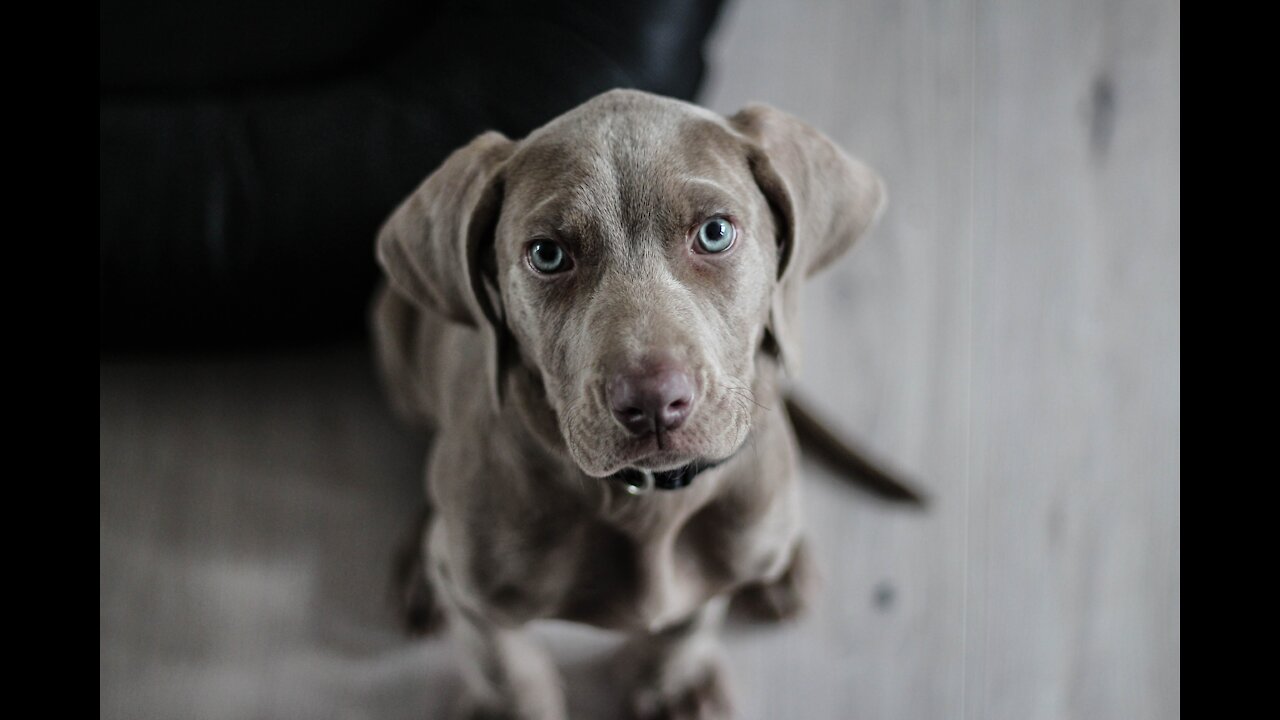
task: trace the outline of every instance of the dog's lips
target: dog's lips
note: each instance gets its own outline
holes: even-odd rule
[[[656,454],[633,460],[625,466],[652,472],[662,472],[679,468],[696,461],[698,458],[692,457],[682,454],[673,454],[665,452]]]
[[[641,494],[654,487],[664,490],[676,490],[686,487],[692,483],[696,477],[705,471],[710,470],[728,461],[736,454],[736,450],[726,458],[712,460],[701,458],[667,469],[651,470],[645,468],[625,467],[611,474],[608,478],[625,483],[632,494]]]
[[[634,439],[622,454],[621,461],[615,471],[630,467],[645,471],[660,472],[671,470],[687,465],[699,459],[702,453],[697,452],[683,441],[677,432],[667,436],[664,448],[658,448],[654,436]]]
[[[612,477],[627,471],[637,471],[657,474],[674,472],[695,466],[705,469],[721,464],[737,454],[738,450],[746,444],[746,438],[724,457],[709,456],[704,452],[669,444],[665,449],[657,450],[652,437],[644,439],[637,439],[637,448],[632,452],[623,456],[622,460],[603,476]]]

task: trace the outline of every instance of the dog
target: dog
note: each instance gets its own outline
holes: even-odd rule
[[[461,717],[560,719],[567,713],[555,666],[521,628],[537,618],[569,619],[628,633],[618,659],[629,689],[628,710],[638,718],[728,718],[732,708],[716,633],[730,599],[777,619],[798,614],[811,591],[813,572],[802,525],[796,439],[778,383],[799,361],[795,324],[800,283],[842,255],[874,225],[887,199],[878,173],[795,116],[757,103],[729,117],[680,101],[629,89],[597,96],[517,141],[488,131],[454,153],[394,211],[378,233],[375,252],[386,277],[371,311],[376,363],[393,408],[433,437],[426,470],[427,507],[400,569],[406,616],[421,631],[446,623],[463,657]]]

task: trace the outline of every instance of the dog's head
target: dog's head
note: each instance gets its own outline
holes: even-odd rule
[[[758,357],[773,357],[794,364],[797,349],[792,331],[799,281],[841,255],[873,223],[885,200],[878,175],[803,122],[770,107],[754,104],[728,119],[686,103],[635,91],[612,91],[583,104],[517,142],[490,131],[456,152],[395,211],[378,237],[378,257],[396,288],[420,304],[484,333],[489,354],[483,371],[500,406],[505,370],[520,362],[539,380],[569,453],[586,474],[603,477],[627,467],[658,471],[729,456],[742,445],[750,429]]]

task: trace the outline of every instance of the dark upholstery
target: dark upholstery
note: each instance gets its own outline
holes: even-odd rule
[[[633,87],[692,100],[704,75],[703,49],[721,0],[640,0],[612,3],[573,1],[408,3],[392,0],[345,3],[328,0],[149,2],[105,0],[100,4],[100,344],[104,350],[299,344],[354,337],[363,332],[368,299],[377,275],[372,244],[379,223],[449,152],[490,127],[516,138],[588,98],[613,87]]]

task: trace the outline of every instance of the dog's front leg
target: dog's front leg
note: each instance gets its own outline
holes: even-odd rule
[[[455,597],[448,597],[444,603],[451,635],[459,652],[466,690],[457,715],[468,720],[563,720],[566,716],[564,695],[559,676],[549,655],[529,637],[523,627],[503,627],[478,612],[460,605]]]
[[[691,617],[677,625],[656,633],[639,635],[628,641],[619,654],[620,671],[631,688],[630,702],[632,714],[640,720],[675,718],[709,720],[731,717],[731,711],[719,635],[728,600],[721,595],[709,601]]]

